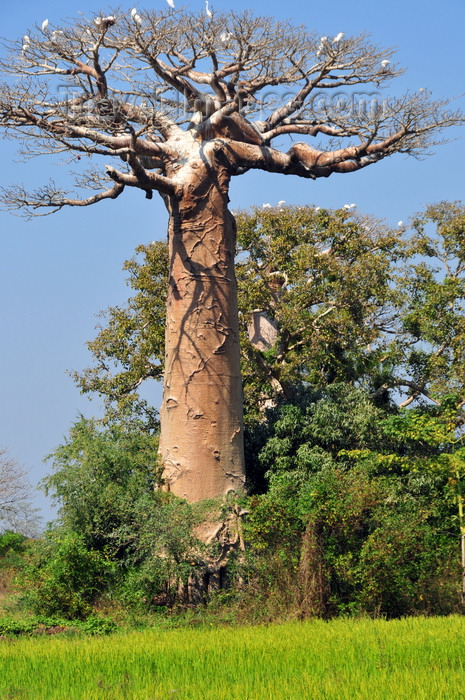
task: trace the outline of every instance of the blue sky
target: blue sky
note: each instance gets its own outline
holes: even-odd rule
[[[42,460],[64,437],[80,411],[88,416],[99,412],[99,403],[81,396],[66,370],[79,370],[89,364],[90,356],[84,343],[95,335],[96,314],[107,306],[124,303],[129,294],[121,267],[137,244],[165,238],[167,216],[160,199],[146,200],[137,192],[126,192],[118,200],[101,203],[87,209],[69,210],[28,221],[0,211],[0,338],[0,443],[30,471],[32,482],[37,482],[49,470]],[[370,0],[334,0],[330,3],[304,2],[285,3],[272,0],[252,2],[234,1],[234,10],[250,9],[257,14],[293,19],[322,35],[369,33],[376,44],[397,48],[397,59],[408,71],[393,82],[387,92],[395,94],[427,88],[437,97],[457,97],[456,106],[465,109],[465,45],[463,41],[465,6],[462,0],[448,0],[440,5],[430,0],[409,0],[381,3]],[[465,158],[465,128],[451,131],[452,142],[435,148],[435,153],[420,161],[400,155],[353,174],[335,176],[315,182],[261,172],[234,178],[231,189],[231,208],[243,208],[284,199],[289,204],[315,204],[332,208],[355,202],[361,212],[370,213],[394,225],[434,201],[465,199],[463,169]],[[0,35],[16,39],[47,17],[54,25],[64,19],[112,8],[95,2],[44,1],[20,0],[10,3],[2,2],[0,8]],[[0,187],[15,183],[45,182],[52,176],[57,183],[67,167],[49,163],[45,157],[22,164],[15,154],[15,143],[1,140]],[[53,514],[45,497],[38,494],[37,502],[47,520]],[[138,10],[164,7],[165,0],[138,5]],[[232,5],[224,0],[210,3],[218,10],[226,10]],[[196,0],[186,4],[189,9],[203,9],[203,0]],[[158,405],[161,392],[154,386],[153,401]],[[129,10],[134,5],[123,2],[120,6]]]

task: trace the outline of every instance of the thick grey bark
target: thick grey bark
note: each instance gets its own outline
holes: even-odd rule
[[[166,329],[164,393],[160,412],[161,424],[160,452],[163,465],[166,487],[177,495],[192,501],[215,497],[232,491],[241,492],[245,487],[242,416],[242,399],[236,281],[234,270],[235,238],[235,221],[227,207],[229,178],[221,168],[211,169],[199,160],[191,166],[186,166],[183,180],[187,183],[173,195],[164,197],[170,216],[169,234],[170,268]]]

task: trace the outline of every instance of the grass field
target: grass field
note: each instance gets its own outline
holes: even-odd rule
[[[218,700],[363,699],[405,699],[452,700],[465,697],[465,617],[411,618],[395,621],[348,620],[320,621],[240,628],[210,627],[121,633],[106,637],[67,638],[62,636],[0,640],[0,698],[56,699],[63,700],[104,698],[108,700],[123,698],[151,700],[160,699]]]

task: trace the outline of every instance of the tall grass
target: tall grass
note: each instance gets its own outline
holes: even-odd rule
[[[108,700],[123,698],[151,700],[168,698],[196,700],[284,700],[314,698],[320,700],[379,699],[452,700],[465,697],[465,617],[411,618],[394,621],[348,620],[320,621],[242,628],[215,627],[196,629],[152,630],[95,638],[36,638],[0,641],[0,697],[66,700],[104,698]]]

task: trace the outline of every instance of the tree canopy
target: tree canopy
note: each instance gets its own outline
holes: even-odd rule
[[[394,60],[394,50],[373,45],[366,35],[320,37],[305,28],[248,13],[212,13],[212,17],[168,8],[164,11],[96,13],[92,18],[79,17],[60,26],[36,26],[19,40],[3,40],[8,52],[0,63],[5,80],[0,89],[0,125],[6,135],[24,142],[23,155],[72,153],[73,168],[87,164],[88,155],[126,162],[122,170],[109,163],[104,169],[81,169],[76,185],[95,193],[79,199],[52,181],[30,195],[20,187],[5,191],[5,202],[13,208],[24,207],[31,213],[46,208],[53,211],[65,205],[87,205],[120,195],[126,186],[142,188],[149,197],[154,189],[165,195],[177,191],[186,172],[178,164],[199,143],[209,144],[208,157],[222,164],[232,176],[254,168],[312,179],[357,170],[397,152],[419,155],[438,141],[441,129],[464,121],[460,112],[447,110],[447,100],[431,100],[425,90],[395,98],[372,96],[369,88],[383,88],[403,70]],[[336,91],[346,86],[364,90],[368,92],[353,104]],[[280,150],[286,139],[303,136],[307,141],[294,143],[288,151]]]

